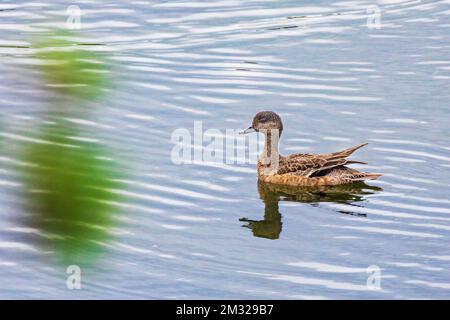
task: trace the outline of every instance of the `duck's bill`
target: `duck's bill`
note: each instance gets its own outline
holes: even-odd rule
[[[246,129],[239,132],[239,134],[246,134],[251,133],[257,131],[252,127],[250,127]]]

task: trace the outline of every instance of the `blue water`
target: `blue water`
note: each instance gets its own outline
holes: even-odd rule
[[[51,246],[44,245],[45,232],[27,224],[18,172],[21,164],[18,142],[32,138],[32,132],[44,121],[48,94],[33,66],[39,63],[29,39],[54,26],[66,26],[68,1],[38,2],[2,1],[0,5],[0,146],[0,298],[107,298],[356,299],[407,299],[450,298],[450,198],[449,94],[450,76],[450,7],[448,1],[291,1],[191,1],[80,2],[82,42],[100,44],[92,48],[108,53],[116,65],[111,76],[115,84],[89,119],[65,119],[77,123],[87,138],[97,139],[125,162],[125,198],[116,215],[117,223],[110,240],[97,244],[103,249],[93,266],[83,270],[81,291],[66,288],[66,266],[56,262]],[[248,128],[254,112],[271,109],[282,116],[284,127],[280,153],[332,152],[365,142],[370,144],[356,153],[355,159],[370,162],[355,168],[385,174],[379,180],[366,183],[376,189],[360,190],[350,199],[312,195],[290,196],[279,190],[258,192],[255,164],[174,164],[171,159],[173,131],[182,127],[193,134],[194,121],[202,121],[204,131]],[[381,14],[380,29],[367,27],[367,7],[377,5]],[[380,290],[373,290],[367,286],[369,265],[380,268]],[[267,231],[239,219],[262,221],[267,212]]]

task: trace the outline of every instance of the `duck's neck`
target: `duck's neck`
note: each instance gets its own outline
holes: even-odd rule
[[[279,133],[276,131],[269,130],[264,132],[265,138],[265,143],[264,148],[262,152],[259,157],[260,169],[260,175],[274,174],[278,171],[279,159],[279,153],[278,149],[279,143]]]

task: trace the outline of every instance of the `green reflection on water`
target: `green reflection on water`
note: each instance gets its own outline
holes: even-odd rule
[[[37,49],[36,55],[41,61],[37,67],[45,88],[51,93],[43,125],[30,141],[23,144],[22,155],[23,162],[28,163],[22,168],[21,176],[24,183],[24,202],[29,215],[28,224],[40,231],[60,261],[67,265],[75,264],[81,266],[90,265],[101,252],[101,244],[109,239],[115,223],[116,204],[122,199],[116,194],[109,191],[112,189],[121,189],[122,185],[116,180],[121,177],[118,164],[110,158],[111,153],[106,147],[86,139],[78,139],[84,136],[83,131],[77,126],[64,119],[71,117],[88,120],[92,109],[85,106],[94,106],[93,102],[98,100],[106,90],[109,83],[108,71],[110,67],[106,55],[91,51],[87,47],[81,48],[79,44],[71,40],[77,34],[68,30],[52,30],[35,39],[33,47]]]
[[[29,164],[24,167],[23,175],[26,186],[27,203],[32,225],[50,236],[51,242],[58,256],[66,264],[85,264],[99,252],[98,242],[102,242],[110,238],[110,231],[114,224],[114,203],[120,200],[118,196],[108,191],[112,189],[121,189],[121,184],[115,181],[120,175],[114,163],[105,157],[105,151],[95,143],[75,141],[71,138],[77,135],[76,129],[63,127],[59,124],[45,126],[39,138],[44,143],[30,143],[26,145],[24,157]]]
[[[313,188],[303,188],[272,184],[258,181],[258,191],[261,199],[265,205],[264,216],[264,220],[251,220],[247,218],[242,218],[239,220],[248,223],[244,226],[252,230],[254,236],[270,239],[278,239],[282,230],[282,216],[279,210],[279,201],[289,201],[305,203],[316,205],[321,202],[332,202],[344,204],[350,204],[356,202],[364,201],[364,195],[368,195],[383,189],[368,185],[363,182],[336,186],[328,186]],[[364,214],[360,214],[349,211],[340,211],[340,213],[361,216],[365,216]]]
[[[85,100],[94,99],[99,97],[104,93],[106,88],[111,84],[108,75],[111,68],[107,57],[104,53],[90,50],[89,47],[69,39],[75,38],[77,34],[70,30],[56,29],[46,33],[35,40],[33,47],[37,49],[36,56],[42,62],[39,66],[39,70],[42,71],[43,76],[48,88],[62,94]]]

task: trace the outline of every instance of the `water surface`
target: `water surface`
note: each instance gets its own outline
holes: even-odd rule
[[[4,1],[0,6],[0,145],[0,298],[236,298],[240,299],[415,298],[450,298],[450,199],[449,93],[450,75],[450,9],[448,1],[302,1],[219,1],[188,1],[78,2],[82,10],[80,43],[109,54],[116,65],[111,76],[116,84],[89,118],[66,118],[67,123],[78,123],[86,138],[94,139],[111,149],[124,163],[124,202],[120,204],[111,238],[98,244],[103,250],[95,265],[83,270],[82,291],[67,290],[65,266],[56,262],[51,248],[42,244],[45,232],[27,223],[18,173],[21,161],[18,144],[32,137],[35,129],[44,122],[48,95],[36,72],[30,76],[30,69],[38,63],[29,39],[54,26],[65,26],[67,2]],[[174,165],[171,160],[171,133],[181,127],[193,132],[194,121],[202,121],[204,129],[239,129],[247,127],[255,111],[274,110],[282,116],[285,128],[281,141],[281,153],[331,152],[364,142],[371,143],[354,156],[370,163],[356,168],[385,174],[380,180],[346,190],[318,191],[298,194],[257,184],[255,164],[207,164]],[[367,9],[372,4],[381,9],[381,29],[367,28]],[[367,289],[368,266],[381,268],[381,290]]]

